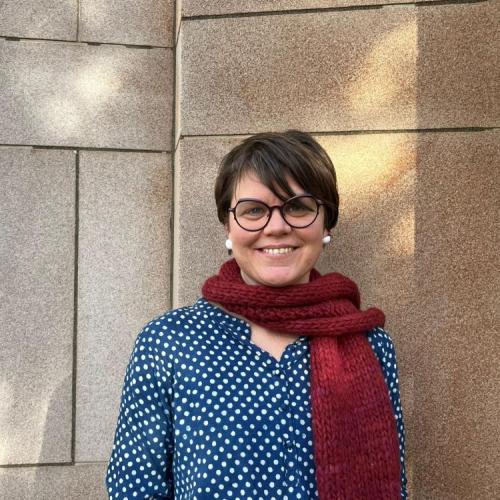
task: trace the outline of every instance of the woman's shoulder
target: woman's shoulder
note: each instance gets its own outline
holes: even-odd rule
[[[375,327],[367,333],[367,338],[373,350],[382,364],[390,364],[395,363],[396,357],[395,345],[389,333],[383,327]]]
[[[396,369],[396,352],[394,343],[388,332],[383,327],[375,327],[367,333],[367,338],[384,371],[392,371]]]
[[[185,336],[189,334],[191,336],[197,332],[204,330],[204,326],[211,328],[214,317],[220,316],[220,309],[206,301],[206,300],[200,297],[194,304],[169,310],[155,317],[145,324],[137,336],[137,343],[159,345],[172,340],[180,340]]]
[[[385,349],[394,350],[394,343],[390,335],[384,328],[380,327],[376,327],[368,331],[366,335],[370,343],[371,344],[381,348],[381,349]]]

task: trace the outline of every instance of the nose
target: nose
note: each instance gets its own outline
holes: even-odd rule
[[[265,234],[285,234],[291,232],[291,227],[284,219],[279,209],[280,208],[276,206],[271,208],[271,215],[267,225],[263,230]]]

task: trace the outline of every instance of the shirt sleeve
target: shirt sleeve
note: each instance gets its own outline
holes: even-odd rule
[[[407,500],[407,481],[405,465],[405,435],[402,406],[400,397],[399,380],[395,348],[391,338],[387,332],[381,328],[375,328],[369,332],[368,337],[370,344],[380,363],[392,405],[396,422],[399,442],[401,469],[401,496],[402,500]]]
[[[154,499],[174,499],[172,466],[173,448],[171,405],[169,401],[169,376],[163,368],[164,361],[153,347],[153,338],[146,327],[138,336],[126,370],[113,448],[106,475],[106,485],[109,497],[113,500]]]

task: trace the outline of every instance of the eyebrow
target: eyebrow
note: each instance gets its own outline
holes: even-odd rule
[[[244,197],[236,200],[236,203],[239,203],[241,201],[255,201],[260,202],[269,206],[271,206],[266,202],[258,198],[248,197]],[[286,199],[287,200],[283,200],[282,204],[284,204],[290,200],[297,197],[302,196],[306,196],[313,197],[315,200],[316,198],[315,196],[311,194],[306,192],[301,192],[303,193],[298,193],[291,197]],[[272,205],[275,206],[280,206],[278,205]]]

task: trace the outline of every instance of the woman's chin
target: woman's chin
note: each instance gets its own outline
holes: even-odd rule
[[[304,276],[300,276],[283,268],[276,268],[266,272],[255,274],[248,274],[242,271],[242,276],[245,283],[253,285],[261,285],[273,287],[283,287],[307,282],[309,277],[308,275]]]

